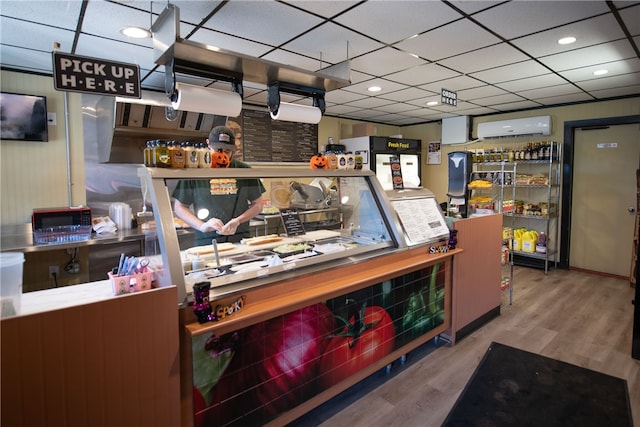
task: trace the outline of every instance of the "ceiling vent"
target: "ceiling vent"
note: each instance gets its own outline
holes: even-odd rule
[[[499,121],[479,123],[477,129],[477,138],[482,139],[499,138],[521,136],[538,135],[547,136],[551,134],[551,116],[539,116],[537,117],[532,117]]]

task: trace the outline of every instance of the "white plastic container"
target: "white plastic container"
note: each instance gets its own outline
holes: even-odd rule
[[[20,252],[0,252],[0,317],[4,318],[14,316],[20,314],[23,279],[23,274],[24,254]]]

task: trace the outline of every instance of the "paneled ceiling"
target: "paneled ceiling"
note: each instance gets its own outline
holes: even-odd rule
[[[326,115],[403,126],[461,115],[480,115],[640,95],[640,1],[399,1],[269,1],[203,1],[173,0],[180,12],[180,38],[314,72],[350,58],[351,62],[351,84],[326,93]],[[151,38],[136,39],[125,36],[119,31],[126,26],[149,28],[166,6],[166,1],[49,0],[45,1],[0,1],[0,67],[52,75],[52,45],[57,41],[62,52],[140,65],[142,88],[163,91],[165,66],[155,64]],[[266,88],[262,85],[244,81],[244,103],[266,107]],[[228,84],[179,73],[177,81],[221,88]],[[458,106],[442,105],[440,95],[442,88],[458,92]],[[284,94],[283,101],[310,104],[310,99]],[[563,46],[557,40],[572,35],[576,42]],[[370,86],[380,86],[380,92],[368,92]],[[597,70],[607,70],[607,74],[595,75]]]

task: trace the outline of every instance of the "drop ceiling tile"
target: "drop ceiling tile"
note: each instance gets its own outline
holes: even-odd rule
[[[414,110],[417,108],[413,105],[399,102],[393,102],[395,103],[387,104],[383,107],[385,111],[380,111],[382,112],[399,113],[403,113],[409,111]]]
[[[420,86],[435,82],[457,77],[461,75],[459,72],[451,70],[438,64],[433,63],[421,65],[396,73],[385,76],[390,80],[410,85]]]
[[[484,98],[492,96],[501,95],[506,93],[506,91],[497,87],[488,85],[484,86],[474,88],[458,91],[458,100],[471,101],[480,98]]]
[[[322,22],[322,19],[284,4],[271,1],[233,1],[225,2],[223,7],[204,25],[211,29],[251,40],[259,40],[274,46],[279,46]],[[310,52],[303,52],[310,55]]]
[[[373,1],[367,2],[355,8],[336,18],[335,21],[368,36],[385,43],[392,44],[446,23],[458,19],[462,16],[451,8],[440,2],[426,1]],[[368,18],[363,19],[364,15]]]
[[[631,59],[601,64],[560,72],[559,74],[572,81],[579,82],[586,80],[601,78],[603,76],[594,76],[593,72],[597,70],[604,69],[608,69],[607,77],[614,75],[631,73],[640,71],[640,61],[636,58]]]
[[[75,32],[39,24],[26,22],[4,17],[0,17],[0,40],[2,44],[2,53],[4,53],[4,48],[8,45],[15,47],[23,47],[32,50],[40,50],[46,52],[51,55],[54,40],[62,44],[62,51],[69,51],[72,46]],[[49,69],[53,68],[50,64]],[[4,64],[4,57],[2,61]]]
[[[625,9],[620,11],[620,14],[627,28],[632,36],[640,35],[640,3],[636,3],[636,5]]]
[[[21,49],[11,46],[1,46],[0,55],[2,58],[2,69],[10,69],[25,70],[46,73],[52,73],[52,59],[51,52],[47,52]]]
[[[505,103],[492,105],[496,110],[505,112],[509,111],[513,111],[531,109],[537,108],[541,106],[541,104],[533,101],[518,101],[520,102]]]
[[[361,110],[361,108],[353,106],[345,105],[332,105],[327,107],[327,110],[331,112],[332,114],[336,114],[338,115],[352,113]]]
[[[424,100],[436,96],[440,96],[439,94],[435,94],[429,91],[426,91],[418,88],[411,87],[403,89],[396,91],[382,94],[377,97],[389,100],[399,102],[409,101],[414,100]]]
[[[218,7],[223,2],[219,0],[196,1],[192,0],[171,0],[170,3],[178,7],[180,12],[180,21],[194,25],[198,25],[202,23],[203,19]],[[161,13],[167,6],[161,2],[152,2],[153,10],[154,13]],[[148,0],[139,0],[144,3],[150,3]],[[188,33],[181,33],[181,37],[185,37]]]
[[[148,12],[123,5],[104,1],[100,2],[95,2],[89,1],[87,5],[82,25],[83,31],[91,35],[110,38],[116,40],[145,45],[152,46],[152,38],[141,39],[137,39],[125,36],[119,31],[123,28],[130,26],[139,27],[149,29],[151,25],[151,16]],[[110,19],[104,19],[107,15]]]
[[[555,74],[547,74],[545,75],[537,76],[513,81],[505,82],[495,85],[503,89],[516,93],[521,91],[559,85],[566,83],[566,80]]]
[[[529,59],[529,57],[506,43],[499,44],[487,47],[471,52],[439,61],[440,64],[455,70],[463,70],[467,74],[482,70],[491,69],[501,66],[524,61]]]
[[[189,38],[190,41],[213,46],[232,52],[236,52],[255,57],[259,57],[273,49],[273,47],[260,43],[249,40],[243,39],[208,29],[202,28],[195,32],[195,34]]]
[[[395,49],[387,47],[355,58],[351,60],[351,69],[379,76],[384,76],[402,70],[408,69],[425,63],[425,61],[414,57],[404,52],[399,51]]]
[[[286,51],[282,49],[279,49],[261,57],[263,59],[281,64],[285,64],[305,70],[313,72],[320,70],[322,68],[327,66],[327,63],[322,63],[317,59],[311,58],[294,53]]]
[[[325,93],[325,101],[334,103],[338,104],[351,102],[365,98],[367,97],[347,90],[341,89],[340,89]]]
[[[512,80],[517,80],[522,78],[531,77],[539,75],[548,74],[549,70],[535,61],[531,60],[528,60],[483,71],[471,73],[470,76],[491,84],[495,84]]]
[[[82,2],[76,1],[59,0],[41,1],[12,1],[2,0],[0,3],[0,13],[4,16],[9,16],[24,20],[57,27],[62,29],[73,30],[77,29]]]
[[[371,109],[382,106],[389,105],[391,101],[387,100],[373,97],[362,98],[362,99],[346,103],[346,105],[363,108],[367,109]]]
[[[568,94],[539,98],[536,101],[548,106],[556,105],[560,104],[573,103],[593,100],[593,97],[586,93],[580,92],[581,93]]]
[[[608,77],[604,76],[599,78],[579,82],[578,85],[583,89],[589,92],[608,89],[612,89],[624,87],[635,86],[640,85],[640,73],[632,73]]]
[[[286,3],[324,17],[329,18],[341,13],[359,3],[359,1],[349,1],[345,0],[337,1],[327,1],[305,0],[284,0],[284,3]]]
[[[471,24],[466,20],[461,20],[428,32],[419,36],[404,41],[397,44],[396,47],[411,53],[416,54],[430,61],[436,61],[498,43],[501,41],[489,32],[475,25]]]
[[[605,2],[585,1],[515,1],[506,3],[495,8],[484,11],[474,15],[475,19],[504,38],[509,39],[529,34],[600,14],[610,12]]]
[[[472,1],[466,0],[450,0],[451,4],[468,14],[474,14],[482,10],[498,5],[504,2],[501,0],[494,1],[476,0]]]
[[[557,72],[573,69],[580,67],[584,67],[631,58],[636,55],[628,41],[624,40],[578,49],[573,51],[542,57],[538,60]]]
[[[153,49],[148,47],[119,42],[110,41],[102,38],[86,35],[84,35],[78,39],[76,54],[91,57],[96,51],[105,53],[99,58],[103,59],[122,62],[139,65],[147,69],[152,69],[154,64],[153,57]]]
[[[402,89],[406,87],[406,86],[398,83],[389,81],[385,79],[373,79],[354,84],[348,86],[348,90],[365,96],[380,96],[386,93],[397,91]],[[372,86],[378,86],[383,89],[379,92],[372,93],[367,90]]]
[[[622,96],[627,96],[631,94],[635,94],[640,93],[640,85],[635,85],[622,87],[597,90],[595,90],[589,93],[594,96],[598,99],[602,99],[615,97]]]
[[[499,106],[503,104],[515,102],[519,102],[523,101],[523,98],[515,94],[510,94],[505,94],[474,99],[473,102],[478,105],[484,105],[482,106],[491,105],[495,105]]]
[[[447,89],[456,91],[483,86],[486,84],[470,76],[461,75],[461,76],[450,78],[446,80]],[[445,82],[440,81],[419,86],[419,88],[434,92],[439,94],[442,88],[442,86]]]
[[[543,98],[548,98],[553,96],[557,97],[562,95],[566,95],[579,94],[583,93],[580,88],[568,83],[559,85],[539,88],[530,90],[520,91],[517,94],[528,99],[536,100],[538,101]]]
[[[330,22],[328,22],[298,37],[282,46],[282,47],[291,51],[312,57],[321,58],[325,61],[331,63],[338,63],[351,58],[356,58],[373,50],[383,47],[383,45],[355,32]],[[359,71],[369,72],[365,68]],[[352,64],[354,70],[359,68]]]
[[[612,14],[608,14],[550,30],[513,40],[512,43],[535,57],[540,56],[544,56],[566,52],[606,42],[620,39],[625,36]],[[556,42],[560,39],[568,36],[573,36],[577,38],[576,42],[568,45],[561,45]]]

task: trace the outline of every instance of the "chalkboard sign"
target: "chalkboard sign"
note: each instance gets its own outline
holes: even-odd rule
[[[244,109],[240,117],[234,121],[240,121],[242,145],[241,153],[243,162],[301,162],[308,163],[312,156],[318,153],[318,124],[311,124],[272,120],[268,111]]]
[[[280,212],[281,219],[287,236],[293,236],[305,234],[305,231],[298,212],[296,209],[281,209]]]

